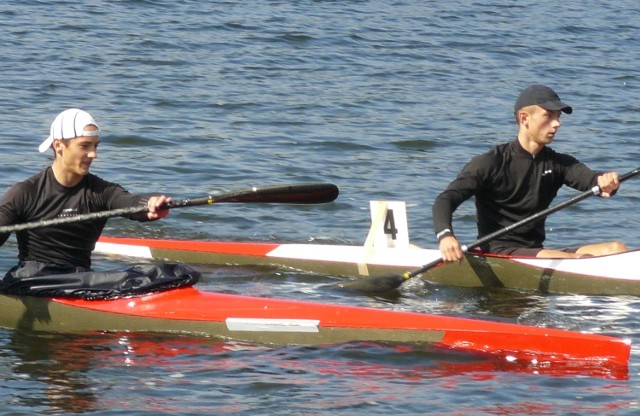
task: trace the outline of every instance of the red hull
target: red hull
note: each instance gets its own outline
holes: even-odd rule
[[[457,350],[501,356],[511,361],[542,363],[581,362],[627,367],[630,354],[630,342],[613,337],[553,329],[460,318],[358,307],[242,296],[198,291],[192,287],[142,297],[102,301],[55,299],[55,303],[98,312],[181,324],[185,326],[210,324],[216,327],[212,334],[240,340],[292,343],[323,343],[353,341],[412,342],[426,342]]]

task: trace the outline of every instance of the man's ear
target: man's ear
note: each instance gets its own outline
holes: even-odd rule
[[[52,144],[56,155],[60,155],[62,154],[62,150],[64,146],[62,140],[56,139],[55,138]]]
[[[518,111],[517,115],[518,125],[525,125],[528,127],[527,121],[528,122],[529,115],[527,112],[523,111]]]

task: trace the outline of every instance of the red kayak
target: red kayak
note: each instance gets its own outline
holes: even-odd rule
[[[0,295],[0,307],[3,311],[0,322],[3,326],[23,329],[73,333],[93,331],[119,331],[175,333],[271,344],[325,344],[365,341],[435,345],[450,350],[497,357],[506,362],[549,369],[555,366],[578,368],[582,366],[609,372],[619,379],[621,372],[626,375],[630,352],[630,341],[607,336],[562,330],[470,319],[342,305],[254,297],[207,292],[188,287],[149,295],[109,300],[87,300],[62,298],[21,297]]]

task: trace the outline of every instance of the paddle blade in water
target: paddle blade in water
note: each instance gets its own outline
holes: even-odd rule
[[[394,275],[392,276],[382,276],[363,278],[346,282],[339,283],[337,286],[339,289],[358,292],[365,294],[383,294],[398,289],[407,278],[405,275]]]

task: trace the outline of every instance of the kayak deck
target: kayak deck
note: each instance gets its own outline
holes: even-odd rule
[[[370,248],[362,246],[305,244],[287,244],[146,239],[110,237],[101,237],[94,251],[105,254],[124,255],[132,257],[193,264],[267,265],[293,268],[322,274],[355,277],[406,273],[439,258],[439,251],[419,248],[412,246],[405,248]],[[463,264],[448,264],[430,269],[422,275],[423,279],[432,283],[464,287],[497,287],[538,291],[546,293],[573,293],[589,295],[640,295],[640,249],[620,254],[579,259],[554,259],[514,257],[468,253]]]
[[[630,341],[607,336],[562,330],[470,319],[342,305],[243,296],[200,291],[193,288],[183,288],[145,296],[110,300],[51,299],[44,298],[0,296],[0,308],[4,311],[0,324],[14,328],[71,333],[97,331],[167,332],[271,344],[329,344],[358,341],[430,344],[452,350],[494,356],[508,361],[543,365],[560,365],[568,363],[626,371],[630,353]]]

